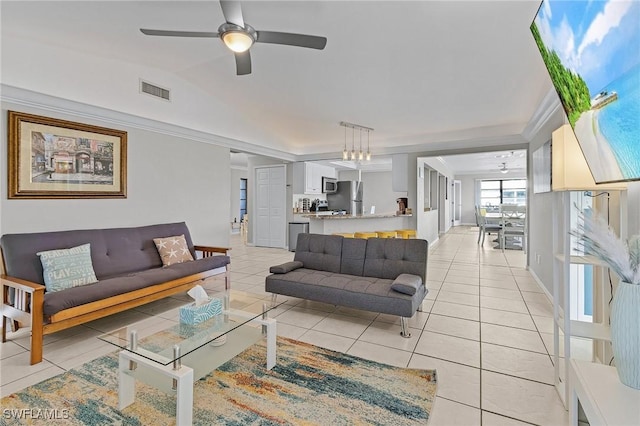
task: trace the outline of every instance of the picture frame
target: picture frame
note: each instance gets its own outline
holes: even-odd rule
[[[8,111],[8,199],[126,198],[127,180],[127,132],[119,130],[14,111]]]

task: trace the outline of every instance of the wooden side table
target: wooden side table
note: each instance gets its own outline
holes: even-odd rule
[[[580,403],[591,426],[605,425],[620,426],[635,426],[640,425],[640,391],[627,386],[621,383],[615,368],[607,365],[571,359],[570,363],[569,382],[570,391],[569,395],[570,425],[578,426],[578,402]]]

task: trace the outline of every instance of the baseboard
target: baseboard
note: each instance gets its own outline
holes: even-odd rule
[[[554,303],[553,295],[551,294],[541,280],[537,275],[532,269],[529,269],[529,271],[532,276],[536,282],[536,283],[552,303]],[[559,310],[560,316],[563,316],[563,310],[561,306],[558,306]]]

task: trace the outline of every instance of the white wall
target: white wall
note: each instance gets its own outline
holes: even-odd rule
[[[640,234],[640,182],[630,182],[628,185],[628,204],[629,208],[628,213],[628,225],[627,232],[628,236]]]
[[[540,280],[551,295],[553,293],[552,270],[553,253],[552,224],[553,215],[552,208],[552,193],[533,194],[532,185],[529,185],[528,196],[528,227],[529,231],[528,240],[528,250],[527,255],[529,268]],[[532,153],[546,142],[551,139],[551,133],[565,123],[564,113],[560,107],[556,112],[545,124],[530,143],[528,155],[528,178],[531,183],[533,177],[532,162]],[[540,255],[540,264],[535,261],[536,255]]]
[[[82,119],[72,115],[53,112],[47,108],[30,107],[3,102],[1,121],[7,123],[7,109],[124,130],[128,132],[128,144],[127,199],[89,199],[41,200],[7,199],[7,173],[2,173],[0,179],[0,234],[12,233],[135,226],[169,222],[186,221],[195,243],[222,246],[229,246],[229,225],[227,221],[229,209],[229,150],[218,146],[97,120]],[[7,170],[7,132],[3,130],[1,134],[0,147],[3,170]],[[83,105],[76,105],[80,110]]]
[[[2,84],[7,85],[103,108],[143,117],[151,117],[165,123],[208,133],[219,138],[220,144],[237,149],[249,148],[266,155],[276,150],[265,147],[274,147],[286,158],[288,150],[276,131],[262,126],[246,111],[263,107],[244,103],[240,106],[231,105],[208,94],[200,88],[180,76],[163,70],[122,61],[114,57],[106,57],[69,49],[64,46],[24,39],[2,32]],[[139,92],[139,78],[171,90],[171,102],[160,100]],[[248,144],[240,140],[239,128],[248,141],[264,141],[264,144]]]
[[[425,165],[437,171],[444,176],[449,178],[450,182],[453,178],[453,172],[444,164],[436,158],[430,157],[415,157],[417,158],[409,163],[418,165],[414,170],[415,175],[410,176],[409,183],[416,182],[415,187],[409,189],[409,193],[416,193],[417,205],[420,207],[414,210],[416,218],[418,238],[426,239],[430,244],[434,244],[439,238],[439,229],[440,215],[443,214],[445,218],[449,218],[451,207],[449,202],[443,202],[441,198],[439,209],[436,210],[424,211],[425,183],[424,172],[421,177],[417,177],[417,170],[424,167]],[[450,229],[451,225],[450,220],[445,220],[444,227],[441,232],[445,233]],[[444,212],[439,211],[443,208]]]
[[[235,218],[239,223],[240,219],[240,179],[248,177],[248,173],[246,169],[232,168],[230,174],[230,210],[229,221],[233,222]]]

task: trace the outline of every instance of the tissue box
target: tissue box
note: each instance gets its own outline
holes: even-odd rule
[[[220,315],[222,312],[222,300],[217,298],[212,298],[207,304],[199,306],[195,306],[195,302],[180,308],[179,313],[179,319],[181,323],[184,323],[194,325],[198,324],[211,318],[216,315]]]

